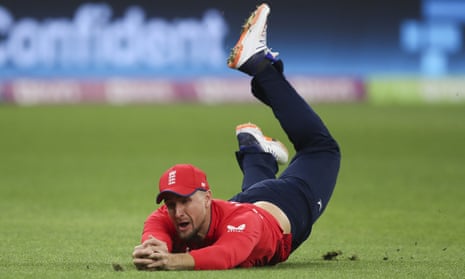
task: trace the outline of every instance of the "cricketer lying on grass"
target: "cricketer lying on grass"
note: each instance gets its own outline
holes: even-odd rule
[[[266,137],[258,126],[248,123],[236,126],[236,134],[239,146],[236,156],[243,174],[242,191],[227,201],[214,199],[205,172],[190,164],[177,164],[165,171],[159,181],[159,192],[156,199],[157,203],[164,201],[164,205],[153,212],[145,222],[142,235],[142,243],[134,248],[133,263],[141,270],[218,269],[272,265],[285,261],[309,236],[313,225],[325,210],[335,186],[340,164],[339,147],[320,118],[283,76],[283,62],[277,59],[278,54],[267,47],[266,38],[267,18],[271,8],[266,4],[261,4],[252,14],[245,23],[242,33],[228,60],[228,66],[252,76],[252,92],[255,97],[270,108],[295,149],[296,153],[283,173],[277,179],[278,164],[285,164],[288,160],[288,150],[279,141]]]

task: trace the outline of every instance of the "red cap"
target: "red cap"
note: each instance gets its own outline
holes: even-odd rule
[[[173,193],[180,196],[187,197],[193,194],[198,190],[206,191],[210,189],[206,178],[206,174],[201,170],[192,165],[188,164],[177,164],[165,171],[161,177],[159,183],[159,193],[156,199],[156,202],[159,203],[164,199],[164,193]]]

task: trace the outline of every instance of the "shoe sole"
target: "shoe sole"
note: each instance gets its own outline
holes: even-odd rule
[[[247,123],[243,124],[236,126],[236,135],[243,132],[248,133],[247,129],[258,130],[263,138],[267,141],[278,141],[274,139],[263,134],[263,133],[260,127],[259,127],[254,124],[250,123]]]
[[[242,43],[245,38],[246,37],[251,26],[255,24],[263,11],[265,10],[269,10],[269,6],[268,5],[264,3],[259,6],[248,18],[243,26],[241,34],[238,41],[234,47],[233,48],[231,54],[228,59],[227,63],[230,68],[237,68],[237,66],[238,62],[243,50],[243,45]]]
[[[278,164],[286,164],[288,160],[289,153],[288,150],[285,145],[281,142],[277,140],[267,136],[265,136],[260,128],[254,124],[250,123],[247,123],[236,126],[236,135],[240,134],[241,133],[246,133],[250,134],[255,137],[256,137],[255,132],[258,132],[260,135],[257,136],[262,136],[264,140],[270,144],[278,144],[281,148],[286,154],[286,158],[281,160],[277,160]],[[260,140],[256,138],[260,145]],[[277,159],[276,155],[273,154],[276,158]]]
[[[240,133],[238,132],[244,129],[247,128],[249,128],[259,130],[261,132],[262,132],[260,128],[254,124],[250,123],[244,123],[246,124],[241,124],[236,126],[236,133]]]

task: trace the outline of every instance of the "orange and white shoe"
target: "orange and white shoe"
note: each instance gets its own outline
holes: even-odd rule
[[[261,151],[272,154],[276,160],[278,164],[286,164],[288,160],[289,156],[287,148],[279,141],[263,135],[262,131],[257,125],[250,123],[242,124],[236,127],[236,136],[238,140],[239,144],[239,148],[242,149],[249,147],[257,147]]]
[[[267,19],[270,12],[270,8],[265,2],[258,7],[249,17],[243,26],[240,38],[232,50],[228,59],[227,63],[230,68],[237,69],[252,76],[259,72],[267,63],[276,62],[276,58],[279,53],[277,52],[272,52],[267,46]]]

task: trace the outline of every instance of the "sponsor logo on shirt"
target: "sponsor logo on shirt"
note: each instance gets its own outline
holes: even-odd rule
[[[242,224],[238,226],[237,227],[232,225],[227,225],[227,231],[230,232],[243,232],[245,230],[246,226],[246,224]]]

